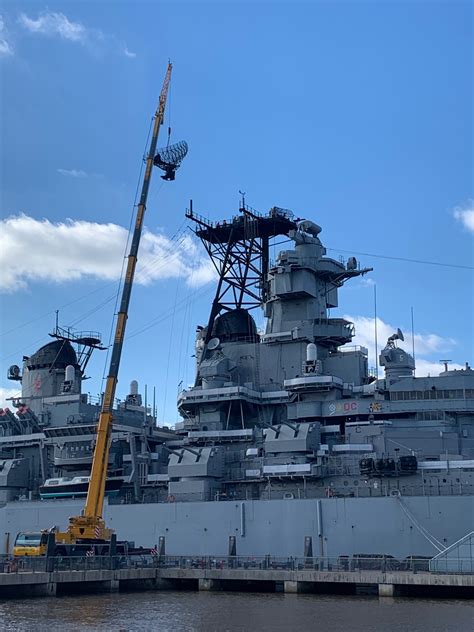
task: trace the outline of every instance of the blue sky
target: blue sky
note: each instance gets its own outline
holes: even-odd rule
[[[375,267],[370,277],[377,286],[381,338],[394,327],[410,330],[410,307],[414,309],[420,372],[447,357],[455,363],[473,362],[473,254],[472,4],[468,2],[195,2],[5,2],[0,31],[1,113],[1,200],[0,389],[15,387],[5,376],[7,368],[46,341],[58,307],[61,324],[102,331],[107,340],[114,308],[113,296],[123,251],[123,238],[129,225],[145,141],[169,57],[174,65],[167,120],[172,126],[172,142],[186,138],[190,151],[174,183],[164,183],[155,171],[148,207],[140,283],[134,288],[118,392],[123,397],[132,378],[157,388],[158,416],[174,423],[177,384],[193,380],[193,341],[195,325],[206,321],[213,290],[204,255],[183,222],[188,199],[193,198],[195,210],[215,220],[236,213],[241,188],[252,206],[263,211],[276,204],[319,223],[330,256],[364,253],[445,263],[463,267],[438,266],[357,255],[363,265]],[[373,284],[354,281],[341,292],[339,314],[354,317],[361,342],[372,346]],[[104,352],[92,360],[84,390],[98,393],[105,360]],[[159,144],[167,144],[164,127]]]

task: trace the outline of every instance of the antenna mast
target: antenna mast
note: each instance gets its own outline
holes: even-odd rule
[[[415,350],[415,344],[414,323],[414,309],[412,305],[411,310],[411,315],[412,345],[412,353],[414,364],[414,377],[416,377],[416,371]]]
[[[378,380],[379,377],[378,372],[378,345],[377,312],[377,300],[376,285],[374,285],[374,327],[375,347],[375,351],[376,373],[376,379]]]

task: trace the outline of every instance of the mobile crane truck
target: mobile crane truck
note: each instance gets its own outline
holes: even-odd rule
[[[168,150],[156,155],[157,142],[160,128],[164,121],[164,115],[173,64],[169,63],[161,91],[158,106],[154,116],[153,129],[136,217],[117,319],[110,363],[99,420],[86,502],[82,515],[70,517],[68,528],[64,533],[51,529],[46,529],[37,533],[19,533],[16,538],[14,548],[14,556],[55,556],[113,555],[129,552],[129,542],[118,542],[112,529],[107,527],[103,518],[103,510],[113,418],[113,404],[115,396],[130,300],[150,183],[154,163],[165,171],[164,179],[174,179],[174,173],[187,151],[186,143],[179,143],[179,156],[175,156],[173,163],[169,156],[173,156],[173,152]]]

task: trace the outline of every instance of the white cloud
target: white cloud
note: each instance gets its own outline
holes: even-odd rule
[[[376,284],[374,280],[370,277],[360,277],[358,280],[359,285],[363,287],[374,287]]]
[[[430,375],[438,375],[443,368],[439,361],[452,351],[456,347],[456,342],[453,338],[443,337],[436,334],[423,334],[415,333],[415,350],[416,376]],[[360,345],[368,348],[369,354],[369,367],[375,367],[375,318],[345,315],[344,318],[354,323],[356,334],[350,345]],[[377,317],[377,328],[378,350],[379,354],[390,336],[397,331],[397,327]],[[412,354],[412,337],[410,332],[404,332],[404,342],[396,342],[409,353]],[[463,368],[460,364],[450,363],[450,369]],[[379,375],[383,377],[383,369],[379,369]]]
[[[20,396],[21,394],[21,385],[15,389],[0,387],[0,408],[10,408],[12,411],[12,405],[11,401],[7,401],[8,398]]]
[[[87,173],[82,170],[70,169],[71,170],[59,168],[58,167],[57,172],[62,175],[77,178],[82,178],[87,177]]]
[[[53,282],[69,282],[89,277],[106,280],[119,279],[127,238],[127,230],[119,225],[70,220],[60,223],[53,223],[46,219],[38,220],[26,215],[19,215],[0,220],[0,290],[12,292],[25,287],[34,281]],[[162,233],[153,233],[145,229],[140,247],[136,278],[137,283],[146,285],[160,279],[183,278],[189,286],[200,287],[214,278],[214,273],[210,262],[190,235],[183,234],[173,241]]]
[[[463,224],[463,225],[469,232],[474,233],[474,200],[470,200],[464,207],[456,207],[453,212],[454,217]]]
[[[0,38],[0,57],[5,57],[12,56],[13,54],[13,50],[11,46],[8,42],[7,40],[3,39]]]
[[[24,12],[19,17],[19,23],[27,30],[32,33],[37,33],[52,36],[56,35],[63,39],[84,44],[86,42],[88,35],[87,29],[80,23],[70,21],[63,13],[51,12],[46,11],[39,15],[36,20],[28,17]]]
[[[9,40],[9,35],[2,15],[0,15],[0,57],[8,57],[14,54],[13,48]]]
[[[99,29],[87,27],[80,22],[71,21],[64,13],[51,11],[44,11],[35,19],[28,16],[24,13],[21,13],[18,19],[19,24],[31,34],[38,34],[51,37],[57,37],[63,40],[79,44],[89,49],[91,52],[98,53],[108,50],[124,55],[130,58],[136,57],[136,54],[128,50],[127,46],[125,45],[112,35],[108,35]]]
[[[137,56],[137,54],[131,51],[125,46],[124,51],[123,51],[126,57],[132,58],[136,58]]]
[[[444,371],[444,366],[442,362],[438,361],[431,361],[421,358],[416,357],[416,377],[429,376],[438,376],[440,372]],[[466,368],[455,362],[450,362],[448,366],[449,370],[460,369]]]

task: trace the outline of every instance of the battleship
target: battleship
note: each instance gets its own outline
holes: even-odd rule
[[[119,536],[170,555],[226,555],[327,556],[388,555],[398,558],[440,555],[474,530],[474,372],[467,362],[462,370],[445,368],[438,376],[416,377],[414,356],[406,350],[400,329],[388,338],[378,358],[383,377],[369,369],[367,348],[352,345],[354,325],[346,319],[330,317],[345,283],[371,272],[351,256],[346,261],[329,258],[320,239],[321,227],[313,221],[295,218],[292,212],[275,206],[267,213],[259,213],[242,201],[237,215],[215,223],[188,209],[186,215],[219,274],[208,321],[197,326],[195,348],[196,370],[194,383],[179,392],[177,406],[182,420],[173,428],[160,427],[134,380],[127,396],[114,407],[104,518]],[[18,383],[22,392],[0,411],[0,552],[10,552],[16,533],[58,525],[63,529],[71,515],[79,515],[88,481],[101,402],[82,392],[88,360],[102,345],[98,332],[77,332],[56,325],[50,342],[8,370],[8,378]],[[254,316],[260,310],[265,319],[265,330],[258,330]],[[282,244],[275,261],[270,258],[271,244]]]

